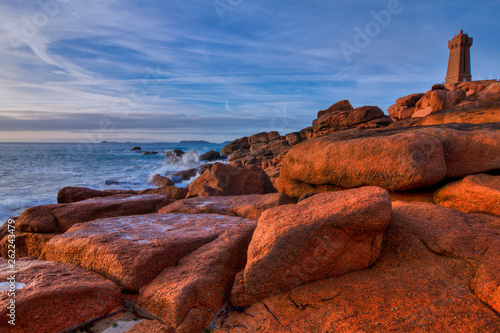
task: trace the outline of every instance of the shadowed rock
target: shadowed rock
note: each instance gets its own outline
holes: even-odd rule
[[[210,151],[209,151],[200,155],[199,158],[200,161],[213,161],[219,159],[221,159],[221,156],[219,152],[212,150]]]
[[[172,180],[166,177],[162,176],[158,174],[156,174],[149,179],[149,183],[152,184],[156,185],[158,187],[170,186],[174,186],[175,184]]]
[[[85,200],[98,197],[106,197],[116,195],[129,195],[131,196],[135,194],[135,192],[131,190],[106,190],[102,191],[81,187],[65,187],[58,191],[57,198],[57,203],[71,203]]]
[[[270,193],[272,194],[258,195],[225,196],[215,197],[197,197],[181,200],[164,207],[158,213],[186,213],[190,214],[209,213],[213,213],[225,215],[237,216],[254,220],[258,220],[263,212],[268,209],[282,205],[287,204],[295,203],[295,201],[286,195],[281,193]]]

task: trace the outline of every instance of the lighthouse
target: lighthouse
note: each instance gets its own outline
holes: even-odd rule
[[[473,42],[473,38],[464,33],[461,29],[460,34],[456,35],[453,39],[448,42],[448,47],[450,51],[447,73],[445,84],[452,84],[460,82],[471,82],[471,76],[470,53],[470,48]]]

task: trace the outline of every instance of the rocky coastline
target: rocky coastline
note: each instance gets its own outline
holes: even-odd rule
[[[0,227],[0,283],[0,326],[8,332],[132,332],[206,333],[211,332],[500,332],[500,83],[466,82],[447,86],[435,84],[429,91],[401,97],[388,109],[389,117],[377,106],[354,107],[345,99],[318,113],[311,126],[293,133],[264,132],[230,141],[220,152],[211,151],[201,157],[210,164],[173,175],[157,175],[150,180],[157,188],[140,191],[102,191],[67,186],[59,191],[56,204],[32,207]],[[15,326],[8,324],[10,311],[12,289],[15,293]],[[197,176],[186,189],[174,186],[178,181]],[[167,158],[178,159],[182,152],[167,152]],[[14,260],[16,272],[11,272]]]

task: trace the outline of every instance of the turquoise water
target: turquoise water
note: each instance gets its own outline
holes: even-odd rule
[[[149,177],[155,174],[186,169],[198,164],[197,158],[190,158],[178,164],[167,164],[163,153],[146,155],[129,151],[135,146],[139,146],[145,151],[167,151],[175,149],[180,149],[187,152],[194,151],[201,153],[211,150],[218,150],[222,149],[222,144],[207,144],[203,145],[160,143],[110,143],[81,145],[83,144],[39,143],[0,143],[0,219],[3,221],[9,217],[18,215],[26,208],[37,205],[56,203],[57,192],[64,186],[82,186],[100,190],[109,189],[128,189],[137,190],[154,187],[147,182]],[[189,182],[179,183],[179,187],[186,186]],[[106,181],[117,184],[107,185]]]

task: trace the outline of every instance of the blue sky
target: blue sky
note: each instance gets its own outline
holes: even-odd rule
[[[135,141],[142,142],[199,139],[220,142],[263,131],[277,130],[284,134],[310,126],[317,112],[342,99],[349,99],[354,106],[377,105],[385,111],[397,98],[415,92],[425,92],[432,84],[444,81],[448,56],[447,42],[462,27],[475,39],[471,51],[473,80],[500,78],[500,4],[499,0],[471,1],[386,0],[380,1],[299,1],[225,0],[183,1],[110,0],[92,1],[70,0],[1,0],[0,10],[0,141],[63,142]]]

